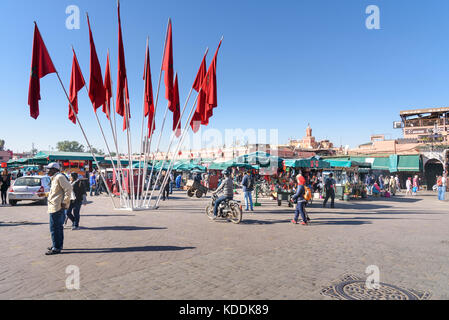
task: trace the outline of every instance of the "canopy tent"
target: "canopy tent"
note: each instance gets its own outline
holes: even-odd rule
[[[390,158],[388,157],[384,157],[382,158],[375,158],[373,163],[372,165],[372,169],[375,170],[385,170],[389,171],[390,169]]]
[[[260,168],[264,168],[273,166],[282,167],[284,159],[281,158],[276,156],[270,155],[269,153],[263,152],[258,151],[250,154],[244,155],[238,157],[233,160],[236,163],[241,163],[245,164],[256,165],[260,167]]]
[[[200,163],[201,159],[193,159],[191,160],[180,160],[176,162],[173,166],[173,170],[178,171],[192,171],[194,170],[204,172],[208,169],[206,167],[201,165]]]
[[[257,170],[261,167],[245,163],[239,163],[232,160],[224,162],[215,162],[211,163],[208,167],[209,170],[226,170],[229,168],[234,168],[232,167],[238,168],[253,169]]]
[[[330,168],[330,166],[329,162],[325,161],[318,157],[309,157],[311,158],[295,159],[290,159],[284,160],[284,163],[286,167],[297,168],[304,168],[319,169]]]
[[[99,160],[99,164],[102,165],[111,165],[111,161],[110,159],[105,159],[103,160]],[[120,162],[123,167],[129,167],[129,160],[121,159],[120,158]],[[115,159],[113,160],[114,165],[118,165],[118,163],[117,159]],[[136,163],[138,168],[138,161],[137,161],[133,161],[133,167]],[[142,163],[143,165],[143,162]]]
[[[32,158],[23,158],[19,159],[14,159],[16,160],[11,159],[7,162],[7,166],[10,167],[16,167],[28,164],[29,163],[31,163]]]
[[[399,156],[398,166],[398,171],[401,172],[420,172],[422,169],[422,163],[420,155],[408,155],[402,156],[403,155]]]
[[[369,168],[370,166],[370,164],[365,162],[360,162],[349,160],[344,160],[328,159],[324,160],[324,161],[329,163],[331,169],[332,168],[351,168],[355,167],[364,168]]]
[[[399,156],[397,155],[390,155],[389,160],[389,170],[392,174],[393,173],[398,171],[398,166]]]
[[[56,161],[66,160],[70,160],[77,161],[75,160],[84,161],[95,161],[91,153],[71,152],[48,151],[44,151],[39,153],[31,160],[38,161],[46,161],[46,163]],[[105,157],[101,155],[94,155],[99,162],[105,159]]]

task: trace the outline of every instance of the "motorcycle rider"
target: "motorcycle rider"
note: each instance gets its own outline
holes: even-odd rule
[[[217,189],[213,194],[213,195],[217,195],[223,188],[224,190],[224,195],[216,199],[214,209],[214,219],[218,218],[217,217],[219,205],[224,201],[227,200],[233,200],[234,188],[234,184],[230,172],[226,171],[225,170],[224,175],[225,179],[223,181]]]

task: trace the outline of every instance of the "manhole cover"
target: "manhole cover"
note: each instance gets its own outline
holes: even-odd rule
[[[368,289],[366,286],[366,279],[352,275],[346,275],[332,285],[322,290],[321,294],[335,299],[344,300],[426,300],[430,298],[430,293],[409,289],[400,288],[390,284],[380,283],[380,289]]]

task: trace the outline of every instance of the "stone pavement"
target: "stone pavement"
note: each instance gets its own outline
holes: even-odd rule
[[[449,299],[449,202],[437,202],[435,194],[422,194],[414,198],[400,196],[395,198],[345,202],[337,201],[335,209],[322,209],[320,200],[307,209],[313,223],[307,227],[290,224],[294,212],[284,204],[279,208],[274,200],[264,199],[254,214],[244,213],[244,221],[239,225],[223,222],[212,222],[205,216],[204,209],[210,199],[188,199],[183,192],[176,192],[171,200],[162,203],[158,211],[134,212],[114,211],[108,197],[88,198],[93,202],[82,208],[81,231],[65,230],[64,254],[50,257],[43,255],[50,242],[47,207],[26,203],[13,207],[0,207],[0,299],[263,299],[331,299],[320,294],[321,290],[343,275],[348,273],[366,277],[365,270],[370,265],[377,265],[380,270],[380,281],[400,287],[431,292],[431,299]],[[80,290],[66,290],[66,268],[70,265],[78,266],[80,271]]]

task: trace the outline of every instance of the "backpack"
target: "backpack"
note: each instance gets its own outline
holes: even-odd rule
[[[251,190],[252,188],[253,190],[253,183],[254,185],[253,180],[251,177],[248,179],[248,184],[247,188]]]
[[[312,198],[312,193],[310,188],[308,187],[304,187],[305,189],[304,198],[306,201],[310,201]]]

